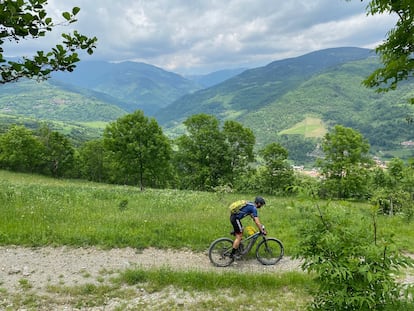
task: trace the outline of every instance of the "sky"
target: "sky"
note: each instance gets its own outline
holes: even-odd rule
[[[60,42],[60,33],[69,33],[76,30],[85,35],[98,37],[97,49],[92,56],[82,55],[83,60],[130,61],[137,61],[157,66],[166,70],[182,74],[204,74],[223,69],[260,67],[276,60],[299,56],[314,51],[327,48],[349,46],[367,48],[373,48],[385,40],[388,31],[395,25],[396,17],[391,15],[366,16],[366,7],[370,1],[350,0],[162,0],[49,0],[46,9],[55,22],[60,22],[62,11],[69,11],[75,6],[81,8],[77,22],[70,25],[57,27],[43,39],[25,40],[18,43],[7,43],[3,45],[5,56],[31,56],[38,50],[46,50]]]

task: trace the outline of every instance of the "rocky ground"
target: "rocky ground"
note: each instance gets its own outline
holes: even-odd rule
[[[199,271],[227,271],[265,273],[269,272],[300,271],[300,261],[285,256],[278,264],[271,266],[263,266],[255,260],[239,261],[229,267],[219,268],[212,266],[206,253],[198,253],[182,250],[178,251],[172,250],[147,249],[140,251],[130,248],[104,250],[95,248],[50,247],[30,248],[8,246],[0,248],[0,310],[28,310],[24,308],[13,308],[13,303],[10,299],[2,298],[6,292],[8,297],[20,294],[25,284],[30,285],[31,291],[39,295],[50,295],[47,291],[48,286],[54,285],[67,286],[73,286],[85,284],[101,284],[105,278],[109,278],[126,269],[135,267],[146,268],[156,268],[167,267],[171,269]],[[105,305],[98,308],[75,309],[71,306],[63,304],[53,307],[54,310],[122,310],[122,301],[108,301]],[[135,299],[136,304],[142,303],[142,299],[146,299],[146,310],[157,310],[159,305],[160,293],[147,293],[143,292],[141,296]],[[414,283],[414,276],[410,273],[401,281],[405,283]],[[172,292],[162,294],[171,299]],[[49,304],[44,310],[52,308]],[[194,299],[193,295],[187,299]]]
[[[275,266],[264,266],[255,260],[239,261],[227,268],[218,268],[211,265],[207,253],[197,253],[190,251],[161,250],[152,248],[141,251],[130,248],[103,250],[95,248],[50,247],[30,248],[8,246],[0,248],[0,304],[1,302],[1,291],[6,292],[10,295],[17,294],[22,291],[23,284],[29,284],[32,292],[36,292],[36,295],[47,295],[47,288],[54,285],[65,286],[73,286],[85,284],[102,284],[102,279],[113,277],[117,272],[136,267],[145,268],[157,268],[166,267],[170,269],[200,271],[217,271],[254,272],[258,273],[300,270],[300,261],[285,257]],[[69,306],[64,307],[60,306],[58,310],[72,310]],[[95,310],[117,310],[106,305],[106,308]],[[6,310],[16,310],[11,306]],[[5,299],[3,306],[8,304]]]
[[[264,266],[254,260],[240,261],[228,268],[217,268],[210,264],[207,253],[196,253],[189,251],[160,250],[151,248],[140,251],[130,248],[103,250],[95,248],[48,247],[36,248],[8,247],[0,247],[0,287],[6,288],[10,292],[19,286],[19,280],[25,278],[36,288],[40,289],[47,284],[64,284],[70,286],[90,282],[100,276],[103,271],[116,271],[134,267],[151,268],[167,267],[172,269],[210,271],[228,271],[234,270],[244,272],[290,271],[299,269],[300,262],[285,256],[276,266]]]

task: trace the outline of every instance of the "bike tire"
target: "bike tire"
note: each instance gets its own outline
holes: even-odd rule
[[[280,261],[284,254],[284,247],[281,241],[275,238],[266,238],[261,241],[257,246],[256,251],[256,257],[258,261],[264,265],[273,265]]]
[[[234,258],[230,256],[231,254],[233,242],[230,238],[227,238],[223,237],[225,238],[220,238],[212,242],[209,248],[208,252],[209,258],[212,264],[218,267],[225,267],[230,265],[234,260]]]

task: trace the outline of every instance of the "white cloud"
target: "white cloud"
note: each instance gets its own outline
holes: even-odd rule
[[[366,16],[365,11],[366,1],[324,0],[230,0],[226,1],[212,0],[150,0],[102,0],[98,1],[82,0],[49,0],[48,11],[54,18],[60,16],[61,12],[76,6],[81,8],[78,18],[78,22],[68,27],[61,27],[58,32],[69,32],[75,28],[85,35],[98,37],[98,48],[93,56],[85,56],[87,60],[102,59],[114,61],[137,60],[181,73],[198,71],[205,72],[226,68],[264,65],[275,60],[299,55],[322,48],[346,46],[373,47],[384,39],[387,31],[395,24],[395,16]],[[9,44],[5,45],[5,54],[27,54],[57,42],[60,33],[54,33],[45,40],[31,40],[18,45]]]

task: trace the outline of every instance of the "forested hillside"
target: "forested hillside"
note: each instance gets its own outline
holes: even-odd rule
[[[414,129],[406,120],[414,112],[407,100],[413,93],[412,84],[402,85],[399,90],[382,94],[378,94],[372,90],[361,86],[361,81],[378,64],[374,58],[369,59],[348,63],[335,67],[323,73],[314,76],[295,89],[287,93],[270,104],[255,112],[244,116],[244,122],[249,125],[256,124],[255,133],[263,143],[269,142],[279,134],[290,133],[285,130],[291,128],[309,116],[319,118],[327,130],[336,124],[340,124],[357,129],[368,139],[372,147],[378,150],[396,149],[402,141],[413,139]]]
[[[202,112],[215,115],[221,119],[232,118],[241,118],[252,112],[272,104],[276,100],[298,87],[313,76],[337,65],[354,60],[367,58],[370,54],[370,50],[355,48],[340,48],[320,51],[311,53],[300,57],[272,62],[266,66],[248,70],[218,85],[184,96],[156,114],[156,116],[160,123],[166,125],[194,114]]]
[[[414,127],[407,122],[414,110],[407,101],[413,94],[412,83],[408,82],[395,91],[380,94],[361,85],[364,78],[378,66],[378,60],[369,50],[353,48],[340,48],[319,51],[296,58],[274,62],[264,67],[249,70],[219,85],[183,97],[158,113],[156,117],[171,135],[176,135],[182,132],[181,122],[190,115],[202,112],[215,115],[222,120],[234,119],[253,129],[257,139],[257,148],[277,140],[289,149],[290,158],[298,162],[309,162],[313,160],[308,154],[312,154],[318,142],[315,138],[320,137],[336,124],[340,124],[357,129],[367,138],[372,146],[372,152],[383,154],[394,153],[402,149],[400,143],[414,138]],[[307,128],[310,119],[312,124]]]
[[[70,121],[86,122],[89,121],[111,121],[127,113],[126,111],[118,107],[120,101],[89,90],[69,88],[64,85],[53,84],[51,81],[38,82],[29,80],[13,83],[1,85],[0,100],[0,111],[12,115],[30,117],[41,120]]]

